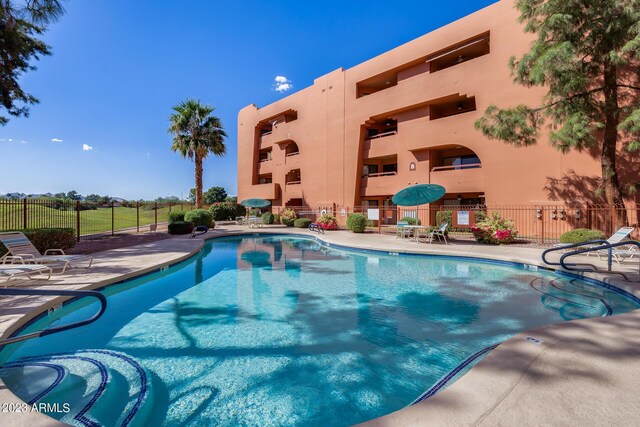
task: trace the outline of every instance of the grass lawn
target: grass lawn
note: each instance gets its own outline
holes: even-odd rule
[[[29,204],[27,208],[27,228],[62,227],[76,228],[77,220],[77,215],[75,211],[64,211],[45,206]],[[80,212],[80,234],[85,235],[111,231],[112,227],[112,207],[102,207],[95,210],[85,210]],[[0,230],[24,229],[24,207],[20,204],[0,204]],[[114,230],[137,226],[136,207],[131,208],[119,206],[113,208],[113,222]],[[151,209],[147,210],[141,206],[139,210],[139,225],[143,227],[155,223],[155,211]],[[162,207],[157,210],[157,222],[166,222],[169,207]],[[180,206],[173,206],[172,210],[180,210]],[[185,205],[185,210],[191,208]]]

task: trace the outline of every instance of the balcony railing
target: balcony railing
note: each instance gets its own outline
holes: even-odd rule
[[[300,154],[299,150],[298,152],[295,152],[286,154],[286,157],[296,156]]]
[[[398,133],[397,130],[395,131],[391,131],[382,133],[369,137],[366,138],[366,140],[370,140],[387,137]]]
[[[364,176],[372,178],[374,177],[393,176],[397,175],[397,172],[395,171],[391,172],[387,172],[375,173],[371,173]]]
[[[433,172],[451,170],[472,169],[477,168],[481,168],[481,163],[473,163],[475,164],[455,165],[454,165],[434,167],[430,170]]]
[[[296,185],[301,184],[301,181],[299,180],[297,181],[289,181],[284,184],[288,185]]]
[[[261,163],[270,161],[273,159],[271,158],[267,158],[265,159],[261,159],[259,160]]]

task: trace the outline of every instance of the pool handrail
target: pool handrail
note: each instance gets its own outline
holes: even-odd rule
[[[100,318],[106,310],[107,306],[107,299],[101,292],[89,290],[44,290],[24,288],[0,288],[0,296],[9,295],[31,295],[54,296],[72,296],[78,298],[89,297],[93,297],[99,300],[100,304],[100,308],[98,312],[91,317],[81,321],[74,322],[64,325],[47,328],[40,331],[34,332],[27,334],[0,340],[0,348],[8,344],[23,341],[56,333],[61,332],[79,327],[92,323]]]
[[[598,270],[594,265],[586,264],[596,268],[595,270],[591,270],[576,268],[570,268],[567,266],[572,266],[583,265],[581,264],[567,264],[565,261],[566,258],[572,256],[590,252],[603,250],[607,250],[607,271],[604,273],[621,275],[627,281],[631,281],[626,273],[612,271],[612,262],[613,254],[612,249],[621,246],[627,246],[636,245],[640,250],[640,242],[634,241],[621,241],[623,242],[611,243],[607,242],[599,246],[572,251],[568,253],[563,254],[560,258],[559,264],[565,269],[571,271],[587,272],[590,271],[603,272]],[[640,275],[640,268],[639,273]]]
[[[584,242],[552,247],[543,251],[541,256],[542,260],[545,264],[550,265],[561,266],[561,262],[551,262],[546,259],[546,255],[551,252],[557,251],[561,251],[573,248],[580,247],[587,245],[596,245],[597,250],[603,249],[601,247],[609,243],[605,240],[598,239]],[[593,267],[594,269],[598,268],[592,264],[582,263],[579,264],[566,264],[575,266],[578,265],[587,265]]]

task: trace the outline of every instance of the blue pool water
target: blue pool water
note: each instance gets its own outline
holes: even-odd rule
[[[599,286],[549,272],[455,258],[394,255],[354,252],[328,248],[311,239],[280,236],[253,236],[216,239],[206,244],[200,254],[171,268],[104,289],[110,303],[106,314],[93,325],[6,347],[0,354],[0,375],[13,392],[28,402],[70,404],[69,412],[53,408],[49,415],[74,425],[255,426],[342,426],[364,421],[406,407],[473,354],[529,328],[560,321],[618,314],[640,308],[632,298]],[[97,303],[78,300],[34,322],[25,332],[85,318],[97,309]]]

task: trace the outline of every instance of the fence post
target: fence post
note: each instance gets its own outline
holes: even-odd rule
[[[154,209],[154,218],[155,228],[157,232],[158,216],[158,204],[159,203],[155,202]],[[169,210],[170,208],[171,204],[170,206],[169,204]]]
[[[169,203],[168,210],[169,214],[171,211],[172,205],[173,204]],[[156,204],[157,206],[157,201]]]
[[[382,208],[379,207],[379,211],[378,226],[378,234],[381,234],[381,224],[383,215],[383,211]]]
[[[545,207],[543,206],[541,206],[541,222],[542,220],[541,227],[541,244],[544,245],[545,243]]]
[[[136,215],[137,233],[141,232],[140,231],[139,214],[139,210],[140,204],[138,200],[136,203]]]
[[[23,229],[27,229],[27,206],[28,208],[27,202],[27,198],[23,199]]]
[[[112,201],[111,204],[111,211],[112,215],[111,222],[111,226],[112,236],[114,235],[115,227],[115,214],[114,205],[114,201]]]
[[[77,240],[79,243],[80,239],[81,231],[80,226],[81,222],[80,211],[81,211],[80,206],[80,200],[76,201],[76,226]]]

